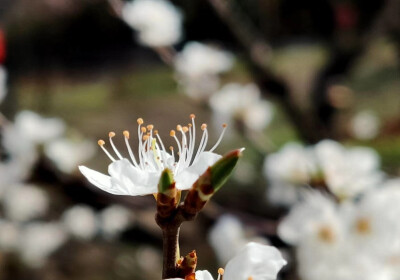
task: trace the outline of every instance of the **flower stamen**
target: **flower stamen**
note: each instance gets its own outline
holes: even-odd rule
[[[112,147],[115,153],[118,157],[119,159],[123,159],[122,155],[119,152],[115,146],[113,142],[112,138],[115,137],[115,132],[109,132],[109,139]]]
[[[223,123],[225,124],[222,125],[223,129],[221,133],[219,138],[218,139],[216,143],[209,151],[210,152],[212,152],[217,148],[221,141],[223,137],[227,127],[227,124]]]
[[[130,144],[129,146],[129,141],[130,135],[129,131],[125,130],[124,132],[123,130],[123,134],[125,138],[125,143],[127,147],[128,151],[129,154],[133,164],[137,167],[138,167],[138,164],[135,157],[133,153]]]
[[[218,271],[218,276],[217,280],[221,280],[221,278],[224,274],[224,269],[223,268],[219,268]]]
[[[105,145],[105,141],[101,139],[99,141],[98,139],[98,144],[102,149],[106,155],[110,158],[110,160],[114,162],[116,161],[106,149],[104,146]]]

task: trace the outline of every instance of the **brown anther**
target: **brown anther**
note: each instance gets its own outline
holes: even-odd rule
[[[356,229],[358,233],[363,234],[367,234],[371,232],[371,225],[370,221],[366,218],[361,218],[357,220],[356,225]]]
[[[253,277],[251,276],[249,276],[247,280],[253,280]]]
[[[154,125],[150,124],[148,126],[147,124],[147,129],[150,130],[152,130],[154,127]]]
[[[190,118],[193,119],[195,118],[195,114],[190,114]]]
[[[158,130],[154,130],[153,132],[156,136],[158,134]]]
[[[220,276],[224,275],[224,269],[223,268],[219,268],[218,270],[218,274],[222,275]]]
[[[182,130],[182,126],[181,125],[177,125],[177,128],[176,126],[177,131],[181,131]]]
[[[188,132],[189,130],[190,129],[186,126],[185,125],[182,129],[184,133]]]
[[[100,139],[99,141],[98,139],[98,144],[99,146],[103,146],[105,143],[105,141]]]
[[[170,136],[173,137],[174,137],[176,133],[175,130],[171,130],[170,132]]]
[[[148,130],[144,127],[141,127],[141,132],[144,133]]]
[[[201,129],[204,130],[207,128],[207,124],[203,123],[201,126]]]
[[[138,118],[137,121],[138,124],[140,125],[144,123],[143,119],[142,118]]]
[[[172,146],[169,147],[169,148],[172,152],[174,150]]]
[[[226,128],[227,126],[227,124],[225,123],[221,125],[223,126],[221,127]]]
[[[149,137],[148,135],[144,135],[143,138],[144,141],[146,141],[150,138]]]
[[[146,135],[149,136],[151,135],[150,132],[147,132]]]
[[[335,240],[335,235],[332,229],[328,226],[323,226],[319,229],[318,234],[319,239],[325,242],[329,243],[333,243]]]
[[[111,138],[115,136],[115,132],[109,132],[109,137]]]
[[[123,134],[128,140],[130,136],[130,135],[129,131],[125,130],[124,132],[123,130]]]
[[[190,129],[192,126],[192,124],[189,123],[188,126]]]

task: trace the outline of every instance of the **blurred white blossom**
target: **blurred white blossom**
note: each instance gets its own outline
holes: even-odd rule
[[[264,174],[270,183],[269,187],[267,191],[267,195],[271,202],[288,206],[299,200],[299,194],[305,186],[312,186],[322,188],[332,193],[340,200],[350,199],[358,196],[368,190],[376,187],[383,179],[384,175],[380,168],[380,160],[379,156],[373,149],[365,147],[345,147],[339,143],[332,140],[323,140],[313,146],[305,147],[298,144],[290,143],[286,145],[279,151],[270,155],[265,159],[264,166]]]
[[[18,113],[15,119],[15,127],[20,134],[24,137],[31,141],[35,144],[42,144],[50,141],[62,135],[65,131],[66,127],[65,122],[58,118],[45,118],[34,112],[30,111],[22,111]]]
[[[210,105],[217,117],[227,123],[231,123],[236,120],[242,121],[248,129],[259,131],[263,129],[271,122],[273,115],[273,107],[270,102],[261,99],[261,95],[258,87],[254,84],[241,85],[234,83],[226,85],[212,96],[210,99]]]
[[[208,237],[210,244],[213,248],[220,263],[223,264],[227,263],[231,258],[237,254],[239,250],[243,248],[247,242],[246,241],[244,232],[243,227],[241,223],[238,219],[233,216],[229,215],[225,215],[220,217],[209,233]]]
[[[7,94],[7,73],[6,69],[2,66],[0,66],[0,105],[6,96]]]
[[[378,117],[374,112],[366,110],[357,113],[353,118],[351,123],[352,133],[355,138],[363,140],[368,140],[373,139],[378,135],[380,126],[380,121]]]
[[[276,204],[281,204],[287,206],[291,205],[298,200],[301,189],[300,187],[309,184],[317,175],[317,168],[314,156],[311,148],[306,148],[297,143],[287,143],[282,149],[275,153],[271,154],[265,158],[263,170],[264,175],[270,183],[267,190],[267,196],[270,201]]]
[[[93,209],[88,206],[82,205],[76,205],[66,210],[63,214],[62,218],[62,222],[67,231],[73,236],[80,239],[87,240],[93,238],[96,234],[98,230],[99,223],[96,214]]]
[[[275,280],[279,271],[287,262],[283,259],[279,250],[274,247],[260,244],[254,242],[250,242],[233,258],[228,263],[225,268],[224,278],[232,280],[255,279],[262,279]]]
[[[188,42],[180,53],[176,56],[175,63],[175,70],[180,83],[183,87],[186,94],[195,99],[200,100],[206,100],[219,86],[219,79],[218,75],[231,69],[233,65],[233,58],[232,54],[218,48],[197,42]]]
[[[286,242],[296,247],[297,261],[300,275],[302,279],[319,280],[330,280],[339,279],[350,280],[354,279],[385,280],[397,280],[400,272],[400,264],[398,260],[400,253],[400,222],[398,218],[400,214],[400,180],[392,180],[380,187],[364,190],[360,199],[349,200],[339,203],[333,199],[314,191],[305,193],[305,199],[294,206],[280,224],[278,230],[278,235]]]
[[[161,252],[153,247],[149,246],[140,246],[136,252],[137,256],[138,265],[145,271],[152,271],[156,270],[157,271],[161,270],[162,256]]]
[[[138,40],[144,45],[152,47],[163,47],[172,45],[176,43],[181,39],[182,27],[182,15],[180,11],[168,1],[164,0],[135,0],[124,4],[122,12],[122,17],[125,22],[138,32]]]
[[[324,140],[315,145],[315,152],[320,170],[324,177],[325,183],[328,187],[330,191],[334,193],[339,199],[344,199],[354,197],[369,189],[373,188],[379,184],[382,180],[383,174],[379,169],[380,165],[380,159],[375,150],[365,147],[358,147],[346,148],[339,143],[331,140]]]
[[[270,243],[267,240],[259,236],[248,236],[241,222],[235,217],[231,215],[227,214],[220,217],[209,233],[208,239],[215,252],[218,259],[221,264],[225,264],[239,252],[242,250],[249,241],[256,241],[259,243],[266,244]]]
[[[64,231],[62,226],[57,223],[33,223],[26,226],[20,235],[19,246],[18,250],[23,260],[29,265],[33,267],[39,267],[43,265],[49,255],[59,248],[66,240],[68,236]]]
[[[3,204],[5,215],[7,219],[18,222],[25,222],[35,218],[41,217],[45,214],[48,209],[49,205],[49,199],[47,193],[43,190],[36,186],[32,185],[13,185],[12,187],[8,188],[3,197]]]
[[[132,212],[126,208],[122,206],[118,205],[112,205],[103,210],[100,214],[101,228],[102,233],[104,234],[106,238],[115,238],[131,225],[132,221]]]
[[[21,181],[30,175],[31,170],[38,157],[35,145],[28,139],[12,124],[5,124],[2,128],[2,146],[4,149],[6,155],[6,159],[0,162],[0,173],[2,180],[0,180],[0,189],[3,189],[10,185]]]
[[[94,144],[90,141],[86,140],[79,141],[75,141],[67,138],[63,138],[52,141],[45,145],[44,151],[47,157],[53,161],[56,164],[57,168],[66,173],[70,173],[76,170],[78,166],[93,157],[96,152],[96,148]]]

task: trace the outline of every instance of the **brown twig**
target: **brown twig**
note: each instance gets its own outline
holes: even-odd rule
[[[166,218],[162,217],[158,214],[156,214],[156,221],[162,231],[163,237],[163,270],[162,275],[163,279],[173,278],[177,277],[178,272],[177,268],[177,264],[179,252],[179,235],[180,227],[183,222],[193,220],[197,214],[190,214],[185,212],[183,205],[180,205],[177,209],[171,216]]]

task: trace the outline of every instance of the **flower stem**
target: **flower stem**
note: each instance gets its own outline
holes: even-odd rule
[[[162,229],[163,239],[163,269],[162,278],[165,279],[172,278],[176,277],[177,271],[176,266],[177,268],[177,259],[179,248],[179,235],[180,227],[173,224],[169,225]]]

